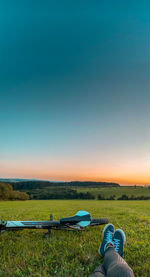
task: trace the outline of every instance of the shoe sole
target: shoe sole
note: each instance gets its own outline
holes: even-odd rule
[[[115,231],[114,225],[112,224],[108,224],[104,227],[103,232],[103,234],[102,239],[103,241],[104,233],[105,231],[108,226],[113,226],[113,227]],[[103,256],[100,251],[100,250],[101,244],[98,250],[99,255],[103,257]]]

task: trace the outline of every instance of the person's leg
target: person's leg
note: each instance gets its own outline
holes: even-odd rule
[[[104,256],[104,263],[100,266],[100,270],[102,268],[105,276],[110,277],[134,277],[134,274],[132,270],[123,259],[123,249],[125,241],[125,235],[123,231],[124,230],[119,230],[119,229],[114,232],[114,226],[111,224],[107,224],[109,225],[106,225],[103,231],[103,239],[98,251],[101,256]],[[103,275],[92,275],[92,277],[99,277],[103,276]],[[95,274],[99,272],[93,271],[96,272],[92,274]]]
[[[100,265],[95,269],[93,273],[90,277],[105,277],[106,275],[103,265],[102,263],[101,265]]]
[[[103,265],[107,273],[106,276],[109,277],[133,277],[134,275],[132,270],[120,255],[116,252],[114,247],[108,247],[105,252],[104,260],[104,264]]]
[[[112,237],[114,233],[114,226],[112,224],[108,224],[104,227],[103,232],[103,237],[102,242],[100,246],[98,251],[101,256],[104,256],[105,252],[105,248],[106,244],[111,243],[112,243]],[[106,272],[104,268],[103,264],[100,265],[96,268],[91,276],[92,277],[102,277],[106,276]]]
[[[124,233],[123,230],[118,229],[118,230],[115,231],[113,235],[112,243],[108,243],[105,248],[106,249],[104,259],[104,267],[106,271],[106,276],[111,277],[133,277],[134,275],[132,270],[127,264],[122,257],[123,257],[123,251],[124,245],[126,238]]]

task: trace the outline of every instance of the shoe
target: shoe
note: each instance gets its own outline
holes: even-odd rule
[[[113,239],[114,231],[114,226],[112,224],[108,224],[104,227],[103,234],[102,242],[98,250],[99,254],[102,256],[104,256],[106,248],[106,247],[109,243],[113,245],[114,245]]]
[[[126,239],[124,231],[120,229],[117,229],[114,234],[113,239],[115,251],[122,257],[123,257],[123,252],[124,246]]]

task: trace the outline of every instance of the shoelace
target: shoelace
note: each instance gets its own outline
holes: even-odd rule
[[[112,243],[110,244],[114,245],[114,243],[112,239],[113,235],[114,234],[110,231],[107,231],[106,235],[106,239],[105,239],[107,243],[106,243],[104,247],[104,252],[106,248],[109,243]]]
[[[114,239],[114,242],[115,250],[118,252],[120,244],[120,240],[118,239]]]

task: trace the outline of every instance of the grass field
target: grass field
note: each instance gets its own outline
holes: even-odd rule
[[[51,236],[45,239],[43,237],[44,231],[40,230],[25,231],[5,233],[0,236],[0,276],[34,276],[38,277],[53,276],[73,277],[82,276],[89,276],[97,265],[102,261],[97,252],[102,236],[102,232],[103,226],[87,228],[84,232],[74,232],[52,231]],[[133,269],[136,276],[146,277],[150,276],[150,201],[100,201],[86,200],[82,201],[78,200],[41,200],[43,201],[9,202],[0,202],[0,218],[10,220],[45,220],[49,218],[49,213],[53,213],[54,219],[73,215],[79,210],[86,210],[90,212],[93,217],[97,218],[104,217],[108,217],[109,221],[113,223],[116,228],[123,228],[126,234],[127,241],[125,247],[124,255],[125,259]]]

